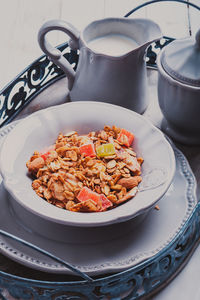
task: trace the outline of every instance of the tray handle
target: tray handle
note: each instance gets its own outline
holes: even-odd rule
[[[162,48],[166,46],[174,40],[174,38],[166,36],[163,36],[163,37],[162,41],[158,41],[149,46],[147,50],[147,60],[146,62],[148,67],[155,69],[157,69],[156,59],[158,54],[158,51],[162,49]],[[143,3],[137,6],[128,12],[124,17],[128,17],[135,12],[141,8],[145,7],[145,6],[159,2],[177,2],[189,5],[198,10],[200,10],[200,6],[197,5],[185,0],[152,0]]]
[[[89,276],[85,273],[81,271],[69,263],[60,258],[41,248],[14,235],[7,232],[8,231],[0,230],[0,235],[2,235],[20,243],[21,244],[25,245],[47,256],[60,263],[77,275],[81,277],[88,282],[93,282],[94,280]]]
[[[152,1],[148,1],[134,8],[125,15],[124,17],[128,17],[133,13],[141,8],[146,6],[152,4],[159,2],[177,2],[185,4],[193,7],[197,9],[198,10],[200,10],[200,6],[197,5],[188,1],[184,0],[150,0]]]

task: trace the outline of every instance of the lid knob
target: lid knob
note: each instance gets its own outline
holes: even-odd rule
[[[196,45],[199,49],[200,47],[200,29],[199,29],[196,34],[195,39],[196,37]]]

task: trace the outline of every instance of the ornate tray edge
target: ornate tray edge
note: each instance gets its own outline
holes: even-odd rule
[[[7,124],[13,120],[39,93],[46,88],[51,84],[65,76],[64,72],[62,70],[49,60],[47,56],[43,55],[37,59],[19,74],[5,87],[0,91],[0,127]],[[151,68],[156,69],[156,58],[160,50],[174,39],[167,37],[163,37],[161,40],[151,44],[147,50],[147,54],[146,59],[147,67]],[[75,70],[77,66],[79,56],[77,51],[71,50],[67,43],[64,43],[57,47],[59,49]]]
[[[0,127],[4,126],[10,122],[43,90],[53,83],[65,76],[64,72],[47,58],[47,56],[43,55],[32,63],[18,75],[6,86],[0,91]],[[68,43],[64,43],[57,47],[62,53],[72,66],[75,70],[77,65],[78,60],[78,56],[77,51],[71,50],[68,45]]]

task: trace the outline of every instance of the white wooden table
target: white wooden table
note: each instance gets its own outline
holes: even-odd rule
[[[1,41],[0,56],[0,89],[2,88],[33,61],[43,54],[37,43],[37,34],[39,29],[45,21],[52,19],[62,19],[70,22],[80,30],[90,22],[96,19],[105,17],[116,16],[120,17],[125,15],[129,11],[136,6],[144,2],[143,0],[125,0],[121,1],[113,0],[25,0],[0,0],[0,37]],[[152,19],[160,25],[164,35],[177,38],[189,36],[191,30],[193,35],[200,27],[200,12],[192,8],[187,9],[187,6],[180,3],[158,3],[144,8],[135,13],[132,17],[147,17]],[[183,300],[189,300],[191,295],[193,300],[200,300],[200,289],[198,284],[200,271],[200,264],[196,263],[200,254],[200,247],[198,247],[189,263],[179,275],[162,291],[158,295],[153,298],[157,300],[176,300],[177,296]],[[49,37],[52,43],[56,45],[66,41],[66,36],[62,33],[52,32]],[[192,0],[193,3],[200,5],[200,0]],[[153,107],[150,113],[154,114]],[[197,175],[200,171],[196,169]],[[200,160],[200,157],[196,154]]]

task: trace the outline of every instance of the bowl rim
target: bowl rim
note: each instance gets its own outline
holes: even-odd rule
[[[54,111],[58,109],[62,109],[62,107],[67,106],[82,105],[97,105],[106,106],[118,110],[122,110],[130,115],[135,116],[140,119],[147,124],[147,126],[155,131],[165,143],[165,144],[168,149],[169,156],[171,161],[171,165],[168,171],[168,178],[165,183],[164,187],[162,191],[157,198],[152,201],[147,205],[138,210],[134,213],[126,210],[126,214],[121,215],[113,212],[122,207],[127,203],[129,203],[131,199],[121,206],[104,212],[86,213],[74,212],[63,210],[52,205],[53,210],[59,210],[59,217],[55,217],[55,214],[51,215],[45,214],[38,209],[36,210],[29,206],[24,203],[19,197],[15,190],[14,191],[10,183],[8,173],[7,175],[5,164],[4,165],[2,154],[4,150],[6,140],[10,134],[6,137],[1,148],[0,153],[0,172],[3,179],[3,182],[6,189],[10,194],[12,198],[25,208],[40,217],[47,220],[52,222],[70,226],[81,227],[95,227],[108,225],[122,222],[127,221],[145,212],[154,206],[159,199],[163,196],[169,187],[172,181],[173,177],[175,173],[175,167],[176,165],[174,152],[170,144],[169,140],[166,139],[162,131],[155,126],[145,117],[137,113],[126,108],[108,103],[103,102],[91,101],[76,101],[74,102],[70,102],[63,104],[50,107],[35,112],[21,120],[15,127],[11,132],[11,133],[15,131],[19,126],[23,126],[27,120],[31,119],[39,115],[43,115],[48,111]],[[67,214],[74,215],[73,220],[67,220]],[[78,216],[85,214],[84,220],[79,220]],[[62,210],[65,214],[65,218],[60,218]],[[95,218],[91,218],[92,214],[96,216]],[[50,207],[48,203],[42,199],[46,204]],[[42,198],[35,194],[35,196],[41,199]]]

